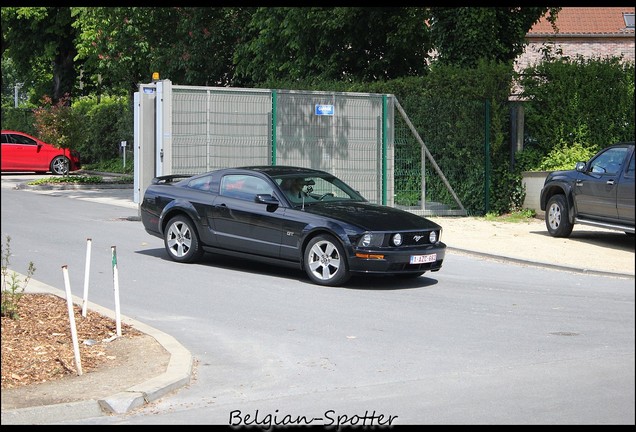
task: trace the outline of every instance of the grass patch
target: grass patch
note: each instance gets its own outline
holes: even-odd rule
[[[103,183],[103,178],[100,176],[76,175],[67,175],[69,176],[55,177],[44,177],[27,183],[30,185],[55,184],[98,184]]]
[[[484,216],[484,220],[489,221],[508,222],[512,223],[527,222],[535,218],[536,216],[536,211],[532,209],[525,209],[520,211],[498,215],[493,213],[488,213]]]
[[[102,176],[76,175],[71,175],[59,177],[45,177],[28,182],[29,185],[59,184],[101,184],[105,183],[112,184],[127,184],[134,183],[134,177],[126,175],[117,177],[109,178],[106,182]]]
[[[88,164],[82,164],[82,169],[88,171],[93,171],[113,173],[127,174],[131,175],[134,174],[134,165],[132,160],[124,167],[120,158],[117,158],[109,160]]]

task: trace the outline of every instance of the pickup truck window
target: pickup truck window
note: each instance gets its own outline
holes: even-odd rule
[[[607,151],[598,156],[592,163],[590,167],[590,170],[595,173],[605,174],[609,174],[613,175],[619,173],[626,155],[628,148],[622,147],[618,147]]]

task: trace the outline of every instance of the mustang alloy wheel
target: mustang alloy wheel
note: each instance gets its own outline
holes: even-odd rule
[[[177,215],[169,221],[164,234],[164,242],[166,250],[171,258],[175,261],[179,262],[188,263],[198,260],[203,254],[198,236],[193,224],[189,218],[182,215]]]
[[[307,274],[311,280],[318,284],[328,286],[337,286],[346,282],[350,277],[350,273],[347,268],[347,261],[342,247],[336,238],[330,235],[319,235],[309,241],[304,253],[304,267]]]

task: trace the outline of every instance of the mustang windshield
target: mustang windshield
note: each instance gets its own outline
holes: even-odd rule
[[[284,193],[293,204],[305,205],[315,203],[321,201],[325,202],[330,201],[368,201],[346,184],[337,178],[332,176],[326,177],[289,175],[287,176],[275,177],[274,179]]]

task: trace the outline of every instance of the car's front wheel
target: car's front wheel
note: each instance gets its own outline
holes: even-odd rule
[[[68,158],[64,156],[56,156],[52,161],[50,165],[50,169],[53,174],[58,175],[65,175],[69,172],[70,162]]]
[[[169,255],[174,261],[188,263],[198,260],[203,254],[198,235],[192,222],[187,216],[179,215],[170,219],[164,232],[164,242],[165,248]]]
[[[573,225],[569,219],[569,214],[565,196],[560,194],[551,197],[548,201],[545,216],[545,221],[547,229],[550,235],[554,237],[568,237],[571,233],[573,229]]]
[[[330,235],[323,234],[315,237],[309,241],[304,253],[304,267],[307,274],[312,281],[317,284],[327,286],[337,286],[343,284],[350,279],[350,274],[345,254],[343,248],[337,239]]]

